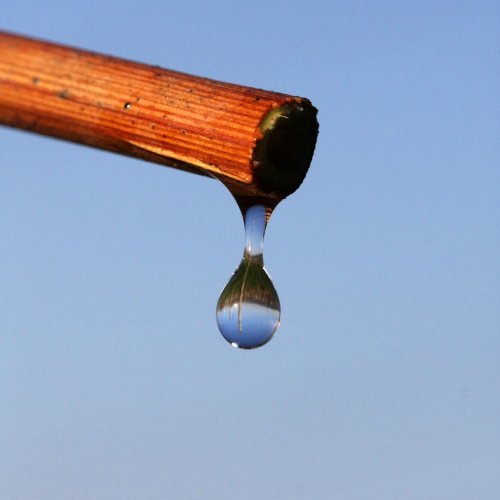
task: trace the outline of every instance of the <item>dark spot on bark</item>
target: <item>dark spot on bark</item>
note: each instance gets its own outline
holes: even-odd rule
[[[37,84],[38,84],[40,80],[38,79],[40,78],[35,77],[33,78],[32,79],[32,83],[36,85]]]
[[[68,98],[69,94],[69,90],[67,89],[65,89],[58,93],[58,97],[64,99]]]
[[[124,105],[124,109],[129,109],[131,106],[130,102],[126,102]]]

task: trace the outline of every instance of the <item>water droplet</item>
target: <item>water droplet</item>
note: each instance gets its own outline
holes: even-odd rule
[[[272,338],[280,323],[280,304],[276,290],[269,276],[264,267],[263,254],[263,245],[268,216],[265,205],[254,205],[247,209],[244,216],[245,222],[245,248],[242,261],[223,290],[217,304],[216,315],[218,327],[226,340],[234,346],[245,349],[250,349],[262,346]]]

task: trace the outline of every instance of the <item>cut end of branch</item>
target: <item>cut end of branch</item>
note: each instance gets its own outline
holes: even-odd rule
[[[266,192],[283,198],[294,192],[300,186],[306,175],[312,160],[318,133],[317,111],[307,99],[296,98],[286,102],[281,106],[268,112],[260,124],[261,137],[257,141],[252,158],[252,164],[255,169],[255,176],[260,187]]]

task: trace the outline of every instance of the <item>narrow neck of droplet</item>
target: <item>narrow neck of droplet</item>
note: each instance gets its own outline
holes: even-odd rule
[[[265,206],[261,205],[255,205],[248,209],[245,215],[245,257],[253,259],[263,259],[263,249],[264,237],[267,221],[267,215]]]

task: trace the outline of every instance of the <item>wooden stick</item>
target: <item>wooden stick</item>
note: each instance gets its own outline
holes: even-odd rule
[[[211,80],[194,76],[0,32],[0,123],[7,125],[139,158],[145,160],[220,179],[236,197],[259,196],[279,201],[297,189],[307,173],[313,154],[318,131],[315,108],[305,99]]]

